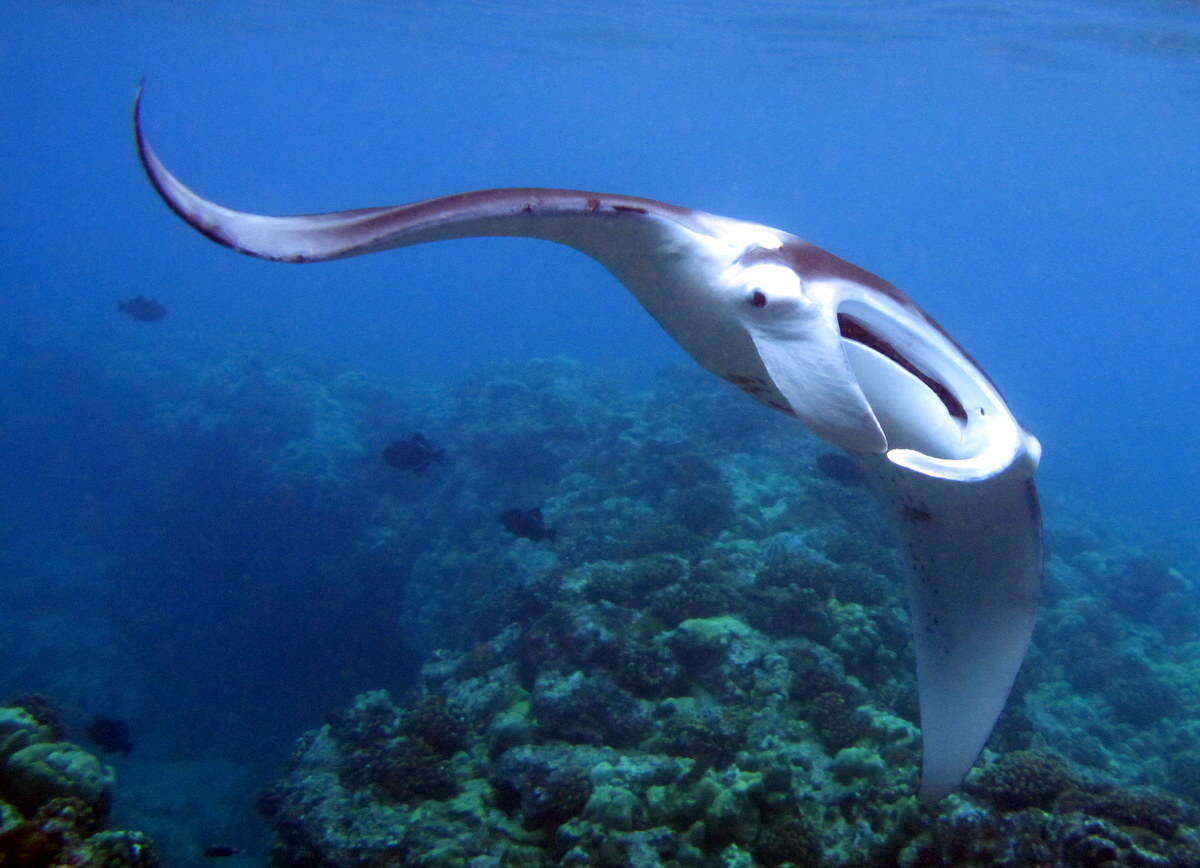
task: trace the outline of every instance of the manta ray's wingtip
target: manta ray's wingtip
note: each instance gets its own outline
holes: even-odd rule
[[[157,190],[158,184],[148,162],[149,145],[146,141],[142,127],[142,103],[146,80],[144,75],[138,81],[132,106],[131,115],[135,143],[139,160],[148,177]]]
[[[137,83],[131,113],[135,131],[140,127],[141,107],[142,98],[146,82],[146,76],[141,76]]]
[[[144,76],[139,82],[132,108],[132,124],[136,151],[139,162],[152,187],[167,206],[194,229],[217,243],[248,255],[259,256],[256,252],[245,249],[244,245],[237,243],[236,234],[239,214],[202,198],[176,178],[163,164],[147,140],[142,121],[142,104],[145,82]]]

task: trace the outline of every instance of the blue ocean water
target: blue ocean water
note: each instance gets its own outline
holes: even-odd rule
[[[196,191],[235,208],[282,215],[399,203],[465,190],[510,186],[568,187],[648,197],[787,229],[893,282],[920,303],[983,365],[1045,450],[1038,477],[1049,516],[1165,560],[1197,591],[1200,454],[1196,448],[1200,246],[1200,9],[1192,2],[582,2],[84,2],[2,3],[3,135],[0,331],[0,537],[3,559],[0,695],[50,694],[76,734],[92,713],[129,719],[139,745],[119,766],[117,818],[155,833],[175,864],[190,864],[198,841],[238,840],[256,865],[268,840],[253,805],[299,736],[364,689],[404,690],[446,626],[422,608],[419,586],[473,573],[472,543],[493,526],[493,502],[555,497],[537,450],[593,404],[661,386],[662,371],[693,363],[598,265],[563,247],[513,239],[464,240],[302,268],[249,260],[206,242],[169,213],[145,181],[130,141],[129,104],[144,75],[146,127],[164,161]],[[448,461],[431,502],[374,460],[380,442],[421,428],[491,470],[470,480],[470,460]],[[118,314],[117,301],[139,294],[159,299],[170,314],[149,325]],[[765,434],[748,422],[702,441],[735,456]],[[540,403],[511,397],[542,376],[575,384],[576,392]],[[528,359],[563,356],[579,363],[567,374],[524,371]],[[608,442],[602,427],[581,425],[575,444]],[[503,430],[504,455],[489,453],[489,423]],[[444,549],[421,544],[461,539],[453,570]],[[532,471],[504,476],[489,460]],[[723,419],[688,420],[719,432]]]

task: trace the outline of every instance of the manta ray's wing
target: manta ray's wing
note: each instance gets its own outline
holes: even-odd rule
[[[652,236],[655,229],[695,226],[692,211],[647,199],[574,190],[539,188],[516,188],[473,191],[410,204],[285,217],[268,216],[233,210],[204,198],[183,184],[166,168],[146,139],[141,122],[141,90],[134,104],[134,127],[139,156],[149,179],[164,201],[187,223],[212,240],[244,254],[274,261],[303,263],[351,257],[385,249],[458,238],[500,236],[541,238],[574,246],[604,261],[607,252],[620,246],[609,234],[628,242],[631,231]]]
[[[924,746],[920,796],[925,801],[933,801],[956,789],[978,755],[1003,708],[1025,654],[1034,625],[1040,593],[1042,562],[1041,521],[1036,490],[1029,473],[1014,469],[983,481],[962,482],[930,477],[893,464],[883,456],[865,456],[860,460],[873,488],[888,511],[904,558],[908,562],[910,611],[917,662],[921,729]]]

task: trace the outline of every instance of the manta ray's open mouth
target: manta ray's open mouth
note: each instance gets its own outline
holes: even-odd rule
[[[967,414],[961,403],[945,385],[919,369],[912,361],[905,357],[889,342],[874,332],[860,320],[850,314],[839,312],[837,316],[840,333],[845,340],[854,341],[876,351],[895,363],[925,384],[941,401],[950,415],[965,423],[967,419]]]
[[[837,319],[846,358],[886,438],[888,449],[909,449],[936,459],[961,459],[971,457],[981,446],[975,424],[985,417],[987,404],[948,356],[932,350],[929,342],[916,340],[903,326],[869,305],[848,300],[838,307]]]

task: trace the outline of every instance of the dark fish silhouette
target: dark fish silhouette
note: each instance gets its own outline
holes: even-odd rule
[[[224,845],[212,845],[204,848],[202,855],[207,858],[224,858],[233,856],[242,853],[241,849]]]
[[[104,751],[129,755],[133,748],[133,743],[128,725],[125,721],[103,715],[95,715],[86,725],[84,730],[87,737]]]
[[[420,476],[433,462],[444,463],[444,452],[434,447],[432,443],[420,433],[415,433],[411,437],[391,443],[382,451],[382,459],[389,465],[398,469],[410,471]]]
[[[118,311],[124,312],[130,317],[139,321],[152,322],[163,319],[167,314],[167,310],[159,301],[142,296],[139,296],[119,302],[117,307]]]
[[[539,506],[528,509],[510,508],[501,513],[499,517],[505,528],[512,533],[517,536],[537,541],[541,540],[554,541],[557,533],[555,529],[546,527]]]
[[[816,463],[819,470],[828,478],[840,484],[847,486],[856,486],[862,484],[863,480],[861,472],[856,462],[844,454],[832,452],[826,452],[817,457]]]

